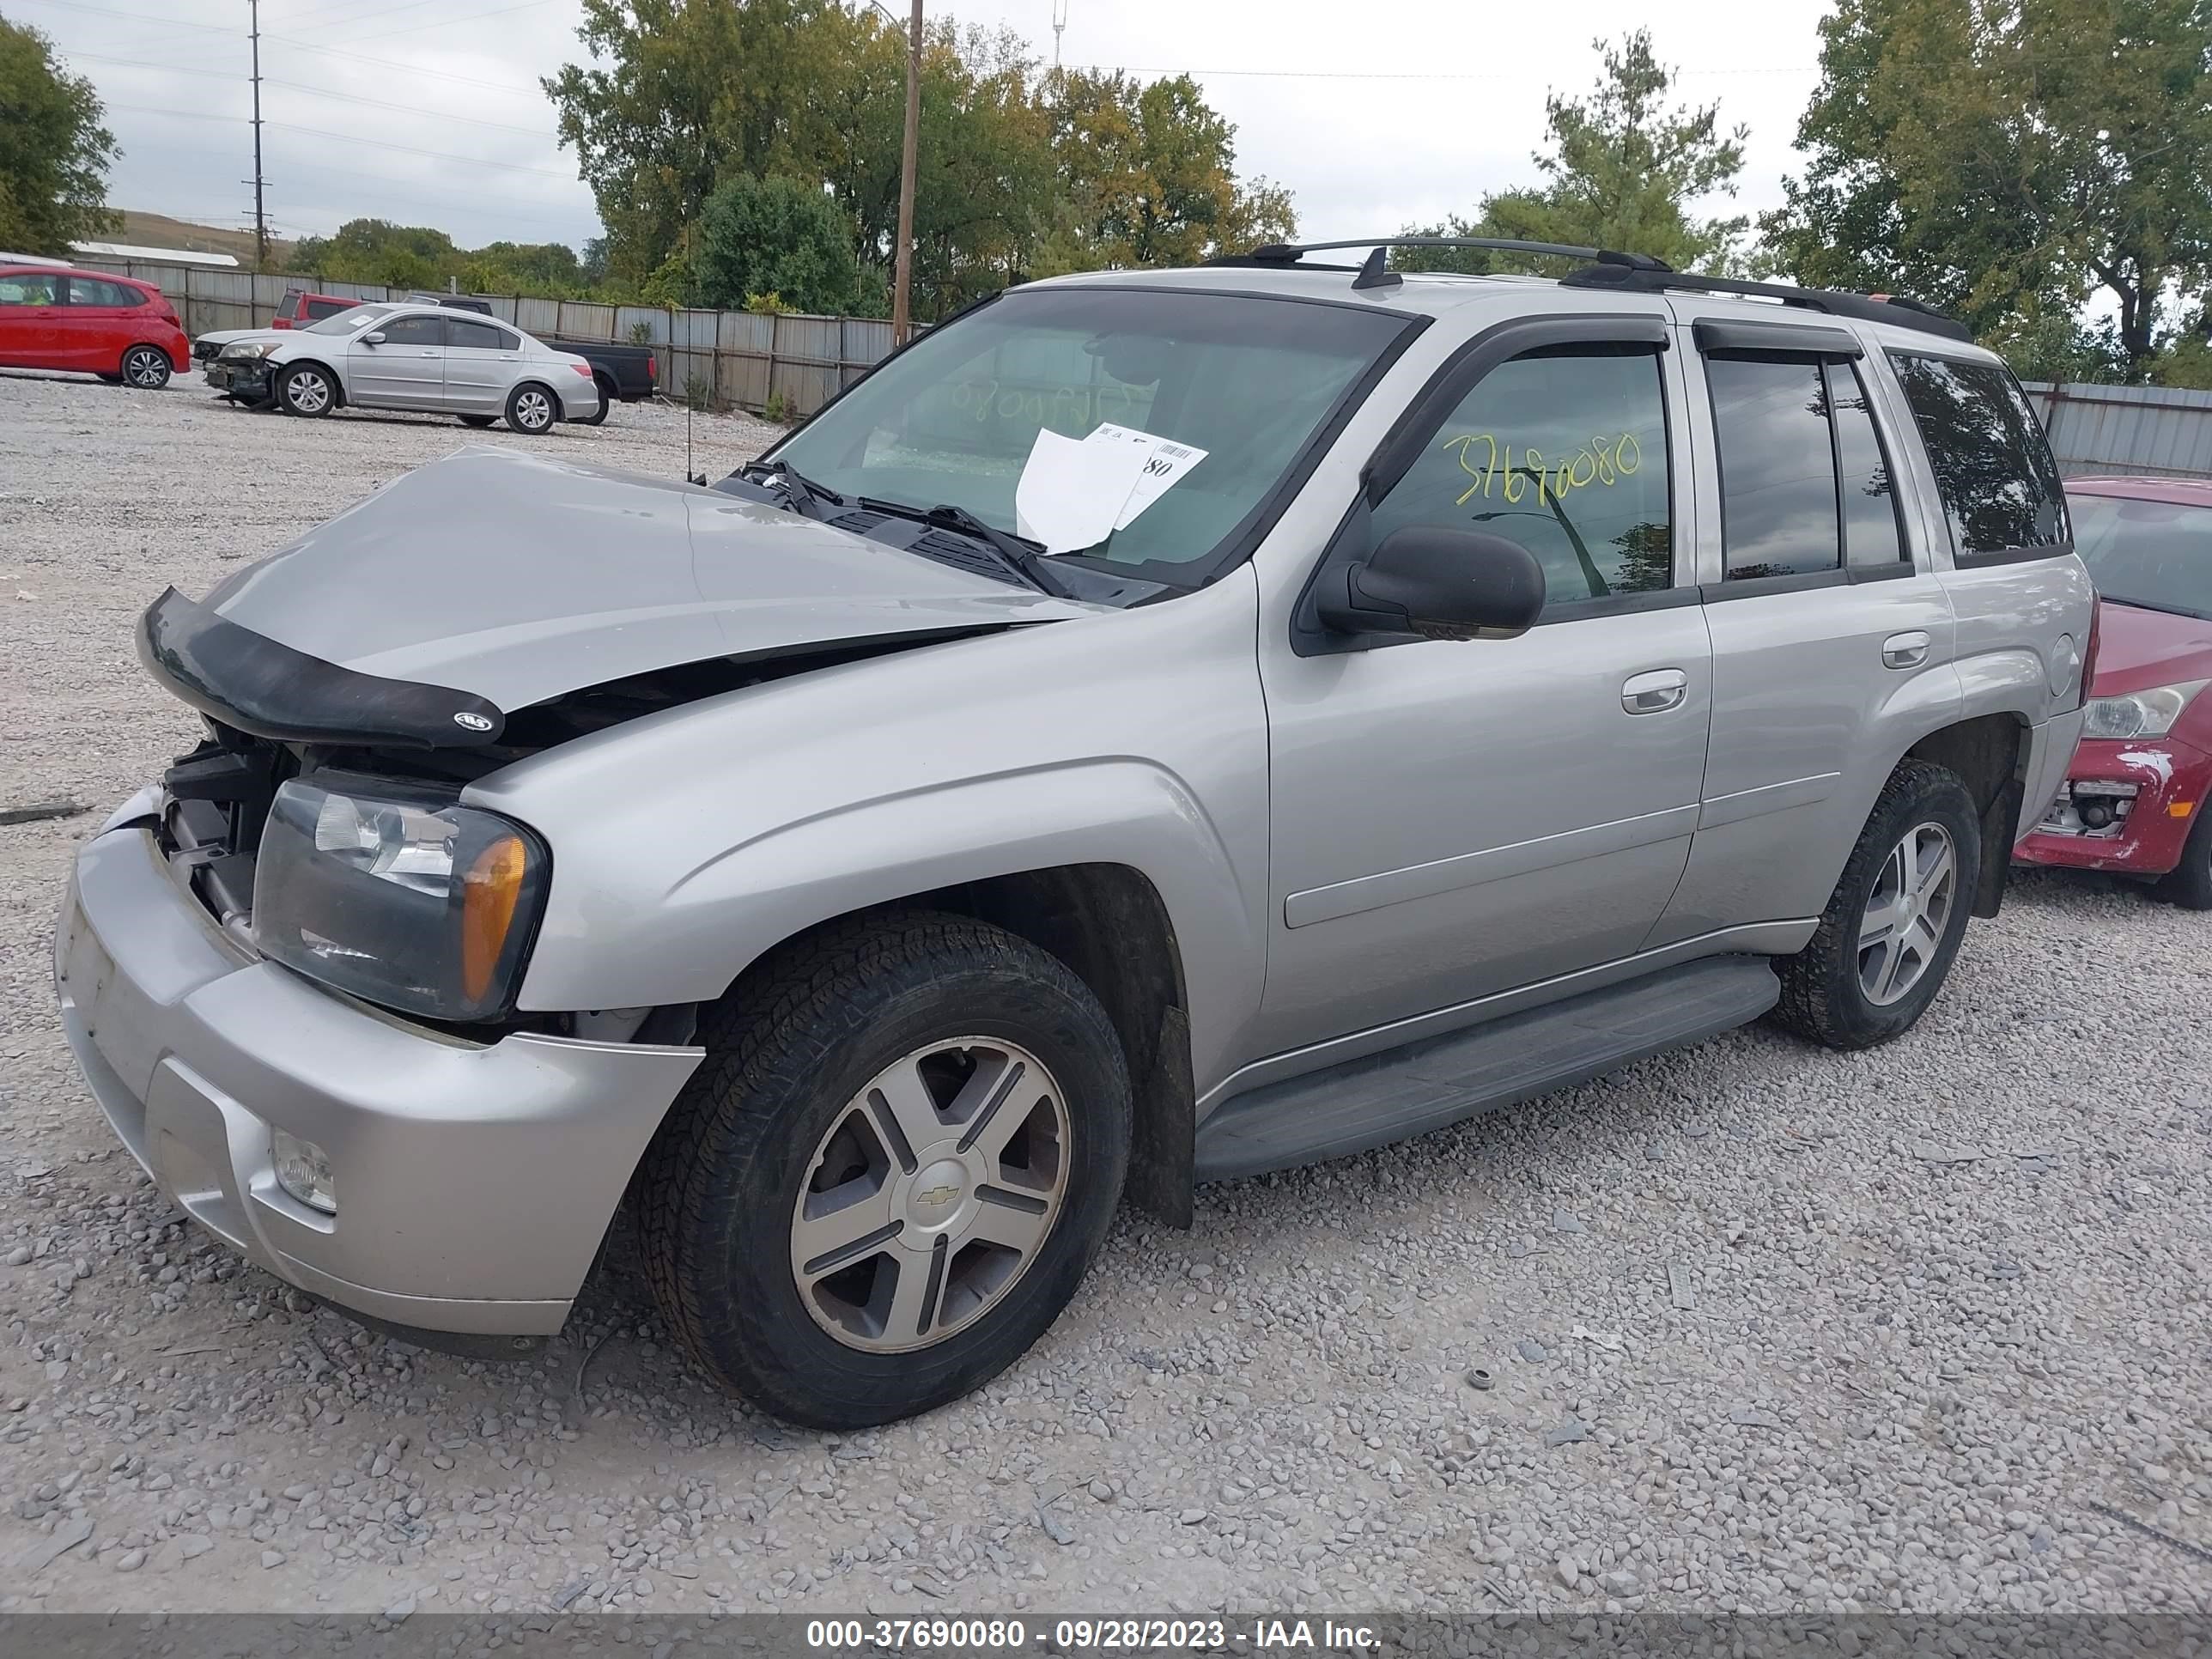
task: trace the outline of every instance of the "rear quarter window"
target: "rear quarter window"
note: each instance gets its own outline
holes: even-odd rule
[[[1965,565],[2065,551],[2072,538],[2058,470],[2039,423],[2009,372],[1996,364],[1894,354],[1892,358],[1936,478],[1958,563]]]

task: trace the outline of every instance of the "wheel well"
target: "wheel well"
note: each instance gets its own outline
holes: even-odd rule
[[[1925,760],[1947,768],[1960,778],[1973,798],[1982,824],[1982,859],[1972,914],[1984,918],[1998,915],[2024,795],[2027,725],[2015,714],[1995,714],[1964,720],[1932,732],[1914,744],[1905,757]]]
[[[1121,1039],[1133,1087],[1133,1133],[1127,1196],[1139,1207],[1171,1224],[1188,1226],[1192,1216],[1194,1108],[1185,988],[1179,948],[1166,907],[1148,878],[1127,866],[1084,864],[1024,872],[915,894],[875,909],[917,907],[971,916],[1012,933],[1059,957],[1097,996]]]
[[[320,360],[301,357],[283,364],[271,380],[272,389],[276,381],[294,369],[303,367],[312,367],[322,371],[332,388],[333,406],[343,406],[349,400],[342,377],[335,368]]]

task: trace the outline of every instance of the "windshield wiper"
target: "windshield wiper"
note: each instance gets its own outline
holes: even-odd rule
[[[823,516],[829,509],[843,507],[847,503],[842,496],[809,479],[783,462],[755,460],[738,469],[738,476],[750,482],[780,489],[793,507]]]
[[[859,503],[865,509],[945,527],[990,546],[1037,591],[1056,597],[1067,597],[1067,591],[1042,562],[1042,549],[1036,544],[999,529],[957,504],[940,503],[926,509],[864,496]]]

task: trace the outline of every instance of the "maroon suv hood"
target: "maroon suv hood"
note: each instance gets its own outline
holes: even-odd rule
[[[2112,696],[2181,682],[2212,678],[2212,622],[2104,600],[2100,602],[2098,653],[2091,695]]]

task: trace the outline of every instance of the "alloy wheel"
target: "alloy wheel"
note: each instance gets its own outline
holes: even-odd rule
[[[533,433],[545,430],[552,422],[552,410],[549,398],[544,392],[530,389],[520,392],[516,400],[515,408],[517,421],[526,430]]]
[[[170,379],[170,368],[166,356],[155,348],[140,346],[126,353],[122,367],[124,377],[131,386],[146,389],[159,389]]]
[[[331,398],[330,386],[321,374],[312,371],[295,371],[286,383],[285,401],[297,413],[311,415],[322,413],[329,405]]]
[[[1857,961],[1860,987],[1870,1003],[1885,1006],[1902,1000],[1922,979],[1937,956],[1957,896],[1957,858],[1950,834],[1942,824],[1923,822],[1907,831],[1883,863],[1863,912],[1858,939]]]
[[[974,1036],[933,1043],[908,1053],[878,1073],[843,1107],[812,1154],[792,1215],[790,1265],[802,1301],[817,1324],[842,1345],[888,1353],[932,1346],[973,1323],[1003,1297],[1036,1258],[1064,1207],[1071,1147],[1065,1095],[1048,1069],[1028,1050],[1000,1038]]]

